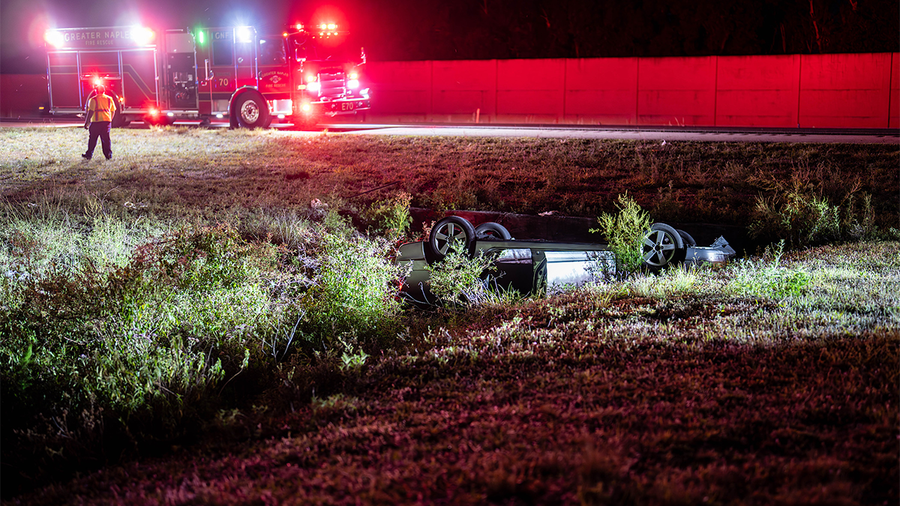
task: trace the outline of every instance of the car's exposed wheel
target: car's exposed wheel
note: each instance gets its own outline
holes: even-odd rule
[[[690,234],[685,231],[680,229],[675,229],[680,236],[685,247],[694,247],[697,245],[696,241]]]
[[[438,221],[431,230],[427,247],[429,255],[431,261],[439,261],[452,251],[460,252],[470,256],[474,255],[476,235],[475,230],[471,223],[463,218],[455,216],[451,216]]]
[[[258,93],[250,91],[245,93],[238,97],[234,105],[233,113],[237,120],[237,124],[242,128],[264,128],[268,126],[270,122],[270,118],[268,106],[262,96]]]
[[[511,233],[501,224],[494,222],[486,222],[477,226],[475,229],[476,238],[481,239],[488,239],[511,240]]]
[[[671,264],[681,261],[685,251],[684,244],[680,235],[673,227],[662,223],[654,223],[651,227],[644,235],[642,241],[642,254],[645,266],[651,270],[659,270]]]

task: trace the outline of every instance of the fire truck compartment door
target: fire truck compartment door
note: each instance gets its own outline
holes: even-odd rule
[[[156,49],[141,49],[130,51],[122,51],[122,58],[123,72],[121,93],[124,99],[123,109],[140,109],[157,103],[158,97],[158,82],[156,78]]]
[[[50,104],[52,108],[79,108],[83,105],[81,101],[77,65],[77,55],[73,53],[58,53],[50,52],[48,56],[48,69],[50,93]]]

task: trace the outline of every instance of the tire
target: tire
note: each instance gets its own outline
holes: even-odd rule
[[[265,128],[269,125],[271,120],[267,103],[259,93],[251,91],[243,94],[238,97],[235,102],[232,115],[236,121],[237,126],[244,128]]]
[[[685,247],[694,247],[697,245],[696,241],[690,234],[685,231],[680,229],[675,229],[682,239],[683,243]]]
[[[477,239],[490,239],[509,240],[512,238],[510,232],[503,226],[495,222],[486,222],[479,225],[475,229],[475,234]]]
[[[682,238],[674,228],[662,223],[654,223],[644,235],[642,241],[642,254],[645,268],[651,271],[658,271],[672,264],[683,261],[685,250]]]
[[[451,216],[438,221],[430,232],[426,249],[431,262],[441,261],[450,251],[464,252],[469,258],[474,255],[476,235],[475,230],[471,223],[463,218],[455,216]]]

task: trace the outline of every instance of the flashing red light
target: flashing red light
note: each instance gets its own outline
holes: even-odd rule
[[[149,115],[153,117],[157,117],[160,113],[160,112],[158,109],[154,108],[150,108],[149,111]]]

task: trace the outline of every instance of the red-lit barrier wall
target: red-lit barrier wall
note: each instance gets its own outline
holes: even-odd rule
[[[46,75],[33,75],[1,74],[0,79],[0,117],[34,117],[40,114],[39,107],[49,106],[49,98]]]
[[[371,84],[373,107],[368,118],[378,121],[480,122],[491,123],[569,123],[625,125],[900,128],[900,53],[666,58],[628,58],[387,62],[368,62],[365,76]],[[33,116],[47,100],[46,76],[3,75],[0,84],[0,116]]]
[[[390,62],[369,62],[366,74],[371,83],[373,102],[372,119],[389,121],[567,123],[626,125],[900,128],[900,53],[862,54],[661,58],[628,58]]]

